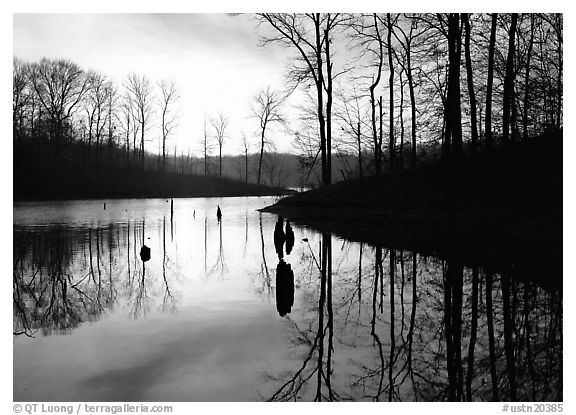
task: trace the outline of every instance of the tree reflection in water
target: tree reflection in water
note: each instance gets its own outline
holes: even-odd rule
[[[223,243],[222,230],[222,219],[218,219],[219,239],[219,247],[216,259],[209,272],[208,273],[209,276],[214,275],[218,275],[221,279],[229,272],[228,267],[226,263],[225,256],[225,252]]]
[[[149,286],[157,283],[157,277],[147,270],[139,255],[140,248],[145,242],[145,221],[135,221],[122,224],[112,224],[78,229],[56,226],[40,232],[14,230],[13,302],[14,335],[34,336],[39,330],[44,335],[69,333],[83,323],[97,321],[101,315],[118,304],[126,308],[130,317],[139,318],[147,316],[154,301],[149,294]],[[164,292],[160,308],[164,311],[175,311],[178,296],[171,289],[167,273],[166,226],[163,222],[162,285]],[[120,250],[121,245],[127,248]]]
[[[271,400],[368,400],[383,401],[490,400],[548,401],[562,399],[562,292],[523,280],[512,267],[506,271],[464,266],[455,256],[441,259],[404,251],[345,241],[337,245],[329,233],[309,233],[305,241],[298,239],[293,251],[282,259],[294,275],[283,285],[278,282],[278,265],[276,269],[276,305],[274,300],[272,224],[254,216],[251,243],[248,237],[248,223],[244,218],[243,249],[256,260],[251,263],[256,293],[269,299],[269,310],[275,314],[282,309],[278,324],[285,325],[291,369],[271,363],[266,383],[261,386],[264,398]],[[39,230],[14,227],[13,284],[14,335],[25,336],[66,334],[85,323],[96,321],[109,310],[117,307],[132,318],[142,318],[154,310],[174,313],[178,304],[178,258],[171,262],[167,219],[160,217],[157,222],[134,221],[74,228],[55,225]],[[204,258],[194,257],[200,270],[205,266],[208,275],[215,257],[219,272],[223,269],[225,248],[236,249],[233,241],[223,241],[221,223],[212,239],[214,256],[208,258],[208,224],[205,220],[203,236],[201,223],[198,227],[199,252],[204,238]],[[158,230],[158,245],[153,245],[151,262],[141,262],[139,253],[150,231]],[[176,243],[178,223],[171,223]]]
[[[166,311],[175,312],[177,303],[177,300],[172,292],[171,292],[166,271],[168,264],[168,257],[166,251],[166,219],[164,216],[163,220],[162,243],[163,248],[162,255],[162,276],[164,284],[164,293],[162,301],[161,310]],[[173,241],[173,219],[171,214],[171,241]]]
[[[496,273],[478,268],[466,268],[455,256],[445,260],[424,257],[415,253],[378,247],[368,251],[363,244],[356,244],[357,267],[332,269],[332,239],[329,233],[322,233],[318,268],[312,251],[302,257],[304,269],[314,270],[310,285],[302,286],[308,291],[299,295],[306,301],[286,322],[292,356],[300,356],[293,369],[276,375],[268,373],[265,378],[275,386],[267,399],[277,401],[304,400],[473,401],[494,400],[547,401],[562,400],[562,291],[549,290],[505,272]]]

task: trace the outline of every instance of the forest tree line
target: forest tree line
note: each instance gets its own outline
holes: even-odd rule
[[[444,158],[459,157],[464,150],[476,151],[481,148],[562,130],[562,106],[563,18],[561,14],[469,14],[465,13],[435,14],[263,14],[259,16],[263,45],[279,44],[294,51],[295,58],[289,64],[287,82],[292,89],[303,85],[310,103],[301,107],[299,123],[294,127],[295,143],[310,165],[320,156],[323,185],[331,184],[333,153],[349,152],[357,156],[357,176],[381,174],[387,169],[391,171],[422,161],[430,147],[437,147]]]
[[[270,166],[274,167],[274,136],[279,128],[286,132],[299,156],[302,186],[315,182],[325,185],[341,179],[377,175],[422,163],[435,151],[445,158],[457,157],[465,152],[562,130],[563,41],[563,18],[561,14],[520,13],[506,14],[318,14],[260,14],[254,16],[264,48],[274,43],[294,51],[294,59],[290,60],[284,90],[274,90],[265,84],[250,98],[247,116],[257,120],[258,130],[231,134],[228,116],[222,112],[206,117],[202,131],[188,132],[192,144],[185,151],[176,147],[175,140],[180,92],[172,80],[153,82],[147,75],[131,73],[118,86],[109,76],[81,68],[70,60],[44,58],[35,63],[13,58],[13,139],[16,162],[29,158],[43,161],[48,173],[72,158],[95,171],[112,166],[130,169],[223,176],[223,143],[234,142],[239,152],[236,171],[225,173],[255,183],[273,182]],[[301,93],[295,119],[290,119],[287,99],[295,90]]]

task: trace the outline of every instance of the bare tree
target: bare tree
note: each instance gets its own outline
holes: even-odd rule
[[[390,12],[386,16],[387,38],[387,48],[389,67],[389,114],[390,118],[389,123],[389,168],[391,172],[394,168],[395,149],[394,130],[394,78],[393,57],[391,40],[393,28]]]
[[[204,119],[203,134],[202,141],[201,141],[204,163],[204,175],[207,176],[208,174],[208,165],[209,157],[211,156],[212,146],[209,139],[207,127],[207,122],[206,118]]]
[[[518,13],[513,13],[509,33],[509,41],[508,54],[506,64],[506,74],[504,84],[503,111],[503,140],[506,144],[509,140],[510,132],[510,108],[513,99],[514,81],[514,60],[515,44],[516,30],[518,17]]]
[[[153,112],[153,97],[151,85],[149,79],[144,75],[140,76],[134,73],[128,75],[125,84],[125,86],[129,94],[135,110],[134,112],[140,125],[140,141],[141,165],[144,166],[145,150],[145,133],[150,127],[149,123]]]
[[[225,132],[228,125],[228,119],[221,111],[214,117],[210,118],[210,123],[214,129],[215,137],[217,141],[219,149],[219,176],[222,177],[222,149],[225,137]]]
[[[353,148],[357,155],[358,167],[358,175],[361,179],[363,176],[362,151],[367,137],[362,132],[369,122],[369,114],[367,108],[362,105],[362,97],[358,92],[355,84],[352,82],[352,91],[348,92],[341,86],[336,90],[337,103],[335,116],[339,123],[341,129],[344,133],[343,137],[339,140],[342,145],[348,148]]]
[[[383,53],[384,41],[381,36],[380,27],[381,22],[379,16],[375,13],[361,17],[351,22],[352,36],[356,46],[365,50],[371,53],[375,61],[370,66],[375,67],[376,75],[373,75],[369,86],[371,114],[371,123],[373,146],[373,153],[375,171],[376,175],[381,174],[382,168],[382,137],[378,131],[377,124],[379,117],[376,113],[376,90],[381,80],[383,63]]]
[[[242,144],[244,152],[245,164],[245,170],[244,168],[245,174],[245,182],[248,183],[248,157],[249,145],[248,140],[246,136],[243,131],[242,136]]]
[[[273,123],[278,123],[283,124],[285,121],[283,116],[280,111],[280,107],[284,101],[286,97],[281,97],[278,93],[270,89],[270,87],[265,88],[260,90],[257,95],[252,98],[253,104],[251,109],[252,117],[256,118],[259,122],[261,135],[259,160],[257,178],[257,183],[260,184],[261,180],[262,162],[265,149],[267,142],[265,134],[268,126]]]
[[[292,61],[289,70],[289,76],[294,85],[314,83],[316,91],[316,114],[319,128],[321,160],[322,164],[322,185],[329,185],[331,181],[331,159],[332,137],[331,125],[332,95],[332,82],[340,74],[346,71],[333,74],[333,57],[330,51],[330,44],[333,40],[335,30],[342,23],[343,17],[339,14],[321,13],[293,14],[271,13],[259,14],[260,23],[265,23],[274,29],[275,34],[263,37],[263,44],[276,43],[289,48],[294,48],[298,53],[298,57]]]
[[[300,183],[301,187],[310,186],[316,187],[318,184],[322,184],[322,169],[317,167],[316,163],[321,152],[320,139],[319,131],[316,127],[317,121],[317,117],[315,99],[311,91],[304,91],[305,101],[296,106],[298,116],[296,122],[290,126],[290,134],[294,136],[293,145],[298,150],[299,154],[298,158],[299,162]],[[310,182],[310,176],[314,178]]]
[[[50,118],[53,134],[56,157],[59,158],[64,123],[70,119],[76,110],[89,85],[88,79],[84,71],[75,64],[68,60],[52,60],[44,58],[38,63],[31,64],[31,79],[32,85],[41,103]]]
[[[524,92],[524,105],[522,122],[523,126],[523,138],[525,141],[528,137],[528,119],[529,97],[529,90],[530,72],[531,58],[534,40],[535,28],[535,18],[534,14],[530,14],[530,38],[528,42],[528,47],[526,61],[525,79]]]
[[[94,124],[96,119],[96,115],[99,107],[102,85],[104,81],[102,76],[90,71],[87,75],[88,76],[89,88],[83,100],[83,107],[86,114],[86,127],[88,134],[88,153],[90,156],[94,129]]]
[[[160,107],[161,115],[162,141],[162,170],[164,174],[166,171],[166,144],[167,140],[172,133],[176,125],[176,121],[177,119],[172,107],[179,98],[178,92],[174,83],[172,80],[168,81],[163,80],[158,83],[161,93]]]
[[[559,130],[562,123],[562,108],[563,96],[562,92],[563,62],[563,13],[554,13],[552,14],[540,14],[540,17],[546,22],[547,22],[555,35],[555,38],[549,38],[552,44],[547,48],[555,47],[555,55],[550,62],[551,66],[555,67],[556,77],[556,84],[554,93],[555,97],[555,101],[551,106],[556,109],[553,119],[555,118],[555,122],[553,126],[554,130]],[[554,101],[554,96],[549,98]],[[553,83],[551,79],[549,83]]]
[[[96,123],[95,128],[96,140],[95,144],[96,148],[96,164],[98,164],[102,136],[105,124],[105,117],[106,103],[108,91],[108,84],[105,76],[93,73],[90,78],[90,98],[92,101],[93,110],[95,113],[95,121]]]
[[[462,14],[462,19],[465,29],[465,56],[468,92],[470,103],[471,123],[472,151],[476,151],[478,143],[478,139],[476,105],[476,99],[474,87],[472,65],[472,61],[470,47],[470,43],[471,31],[470,27],[469,16],[466,12]]]
[[[24,115],[24,109],[30,97],[29,90],[28,92],[29,86],[28,65],[19,58],[14,57],[13,60],[13,137],[16,141],[22,138],[22,122]]]
[[[493,83],[494,61],[495,46],[496,40],[497,18],[497,13],[493,13],[491,17],[491,27],[488,60],[488,72],[486,98],[485,132],[486,143],[489,147],[492,143],[492,101]]]
[[[413,165],[416,161],[416,144],[417,114],[413,63],[414,48],[421,42],[427,31],[426,28],[419,30],[418,24],[418,20],[414,18],[408,18],[405,14],[405,18],[402,22],[408,20],[410,29],[408,30],[404,27],[405,25],[397,23],[393,34],[404,51],[403,55],[405,59],[399,60],[399,63],[402,67],[407,77],[411,106],[411,139],[412,141],[411,150],[412,159]],[[396,33],[399,33],[403,36],[400,38]]]
[[[113,132],[112,119],[114,115],[114,108],[117,98],[117,90],[109,79],[104,75],[89,71],[88,76],[89,87],[84,102],[85,102],[84,109],[86,113],[88,134],[88,153],[90,156],[92,138],[95,137],[95,161],[97,169],[100,165],[100,157],[102,150],[106,126],[108,126],[108,145],[110,149],[112,145]]]
[[[117,88],[112,82],[108,82],[107,91],[106,109],[107,113],[108,137],[108,147],[110,152],[114,145],[114,130],[117,128],[114,124],[114,119],[118,120],[118,115],[116,111],[116,105],[119,97]]]
[[[122,135],[125,136],[125,141],[126,161],[128,167],[130,163],[130,139],[133,132],[134,126],[134,121],[131,110],[129,101],[125,99],[124,95],[120,104],[120,126],[122,130]]]
[[[460,84],[461,48],[461,39],[460,16],[458,13],[451,13],[446,16],[438,13],[437,17],[440,29],[446,37],[448,42],[448,59],[449,63],[448,72],[448,87],[446,101],[444,111],[444,117],[446,125],[444,133],[444,155],[449,156],[453,153],[457,158],[462,152],[462,134],[461,111]]]

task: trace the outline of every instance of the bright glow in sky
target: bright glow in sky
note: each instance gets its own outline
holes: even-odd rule
[[[179,152],[196,154],[200,153],[204,119],[221,111],[230,118],[223,153],[240,153],[242,131],[253,144],[251,151],[255,151],[258,139],[258,124],[250,117],[250,100],[260,89],[269,85],[274,88],[282,87],[286,64],[290,55],[288,51],[278,46],[260,47],[256,23],[251,15],[201,14],[14,14],[14,55],[28,61],[36,61],[43,57],[70,59],[86,70],[91,69],[107,75],[119,86],[130,72],[147,75],[154,84],[163,79],[174,79],[180,93],[178,127],[169,146],[171,154],[175,138]],[[278,129],[271,131],[271,136],[279,151],[291,151],[291,138]],[[150,150],[156,151],[161,126],[157,123],[149,130]],[[156,96],[160,95],[157,87]]]

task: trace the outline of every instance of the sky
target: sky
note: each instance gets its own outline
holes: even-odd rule
[[[107,75],[119,86],[129,73],[145,74],[155,83],[171,79],[175,81],[180,97],[177,107],[178,125],[169,148],[172,153],[175,141],[180,155],[190,150],[192,154],[200,152],[205,117],[211,117],[221,110],[229,119],[229,126],[223,148],[223,154],[241,153],[241,137],[243,131],[253,144],[251,151],[256,151],[259,131],[257,121],[250,118],[250,100],[259,90],[266,87],[281,88],[290,52],[280,46],[260,46],[257,24],[252,15],[210,14],[13,14],[13,55],[28,61],[36,61],[43,57],[70,59],[86,70],[91,69]],[[292,152],[291,139],[282,129],[273,129],[270,136],[279,151]],[[158,121],[149,132],[149,136],[156,144],[161,131]]]

